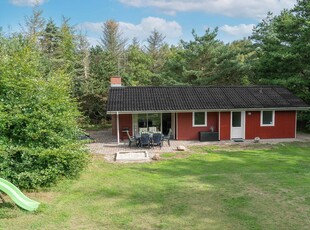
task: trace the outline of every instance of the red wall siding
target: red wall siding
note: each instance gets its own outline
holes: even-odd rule
[[[260,111],[251,111],[251,115],[248,115],[249,110],[246,113],[245,139],[252,139],[256,137],[259,137],[263,139],[274,138],[295,138],[296,120],[296,111],[275,111],[275,126],[260,126]],[[199,140],[199,131],[210,131],[210,127],[213,126],[216,133],[219,129],[218,124],[218,112],[207,112],[207,127],[192,127],[192,112],[187,113],[178,113],[178,140]],[[220,117],[220,140],[230,140],[230,128],[231,116],[230,112],[221,112]],[[129,128],[130,135],[132,135],[132,114],[121,114],[119,116],[120,138],[128,139],[127,138],[126,134],[121,132],[124,127]],[[112,135],[117,135],[116,130],[116,115],[112,115]]]
[[[132,114],[122,114],[120,115],[119,116],[119,120],[120,126],[119,124],[120,132],[120,138],[123,139],[128,139],[127,134],[125,133],[121,133],[122,129],[126,128],[130,129],[129,130],[130,135],[132,135]]]
[[[112,129],[112,135],[117,135],[116,131],[117,129],[116,119],[116,115],[111,115]]]
[[[231,113],[229,112],[221,112],[220,115],[220,140],[230,140],[230,136],[231,122]]]
[[[208,112],[207,115],[207,126],[205,127],[193,127],[192,124],[192,114],[193,113],[190,112],[186,113],[178,113],[178,131],[177,129],[178,135],[177,134],[178,140],[198,140],[199,138],[199,132],[202,131],[210,131],[211,126],[213,126],[215,132],[219,131],[218,130],[218,113],[216,112]]]
[[[245,131],[246,139],[252,139],[256,137],[259,137],[263,139],[274,138],[295,138],[295,133],[296,125],[295,120],[296,112],[294,111],[275,111],[275,126],[260,126],[260,114],[262,114],[258,111],[252,112],[251,110],[251,115],[248,115],[249,111],[247,111],[246,114],[246,126]]]
[[[132,134],[132,115],[130,114],[120,114],[119,116],[119,120],[120,138],[123,139],[128,139],[126,133],[122,133],[122,129],[127,128],[129,128],[129,132],[131,136]],[[117,131],[116,115],[112,115],[112,135],[117,135],[116,129]]]

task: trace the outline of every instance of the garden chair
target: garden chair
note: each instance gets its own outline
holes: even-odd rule
[[[162,134],[160,133],[154,133],[153,135],[151,144],[153,147],[154,149],[154,146],[159,146],[161,150],[162,144]]]
[[[162,142],[167,141],[169,146],[170,146],[170,141],[172,133],[172,129],[170,127],[169,132],[167,135],[163,136],[162,141],[164,141]]]
[[[139,132],[140,134],[144,132],[147,132],[147,128],[139,128]]]
[[[137,145],[138,144],[136,139],[132,136],[129,135],[129,131],[126,131],[128,137],[129,143],[129,147],[131,147],[132,143],[135,143],[136,147]]]
[[[157,131],[157,128],[155,127],[149,127],[149,132],[152,132],[153,133]]]
[[[142,133],[140,139],[139,147],[140,145],[140,147],[147,146],[150,148],[150,135],[147,133]]]

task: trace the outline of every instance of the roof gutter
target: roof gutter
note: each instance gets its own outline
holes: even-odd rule
[[[310,110],[310,107],[282,107],[280,108],[247,108],[227,109],[206,109],[186,110],[153,110],[129,111],[107,111],[107,114],[111,115],[116,114],[132,114],[151,113],[171,113],[190,112],[197,112],[201,111],[214,112],[221,112],[240,111],[262,111],[260,110],[269,111],[274,111],[272,110],[279,111],[303,111]]]

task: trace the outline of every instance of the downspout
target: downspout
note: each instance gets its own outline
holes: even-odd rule
[[[119,112],[116,113],[117,119],[117,144],[119,145],[120,144],[120,140],[119,125]]]

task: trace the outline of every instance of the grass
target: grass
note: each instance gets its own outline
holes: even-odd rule
[[[292,143],[275,145],[255,145],[245,148],[237,147],[196,147],[185,153],[170,153],[162,154],[162,160],[158,162],[139,164],[124,164],[108,163],[98,156],[94,157],[90,166],[82,175],[80,179],[75,181],[64,181],[49,191],[27,194],[32,198],[44,203],[36,213],[30,213],[15,207],[12,203],[0,204],[0,229],[307,229],[310,224],[310,143]]]

